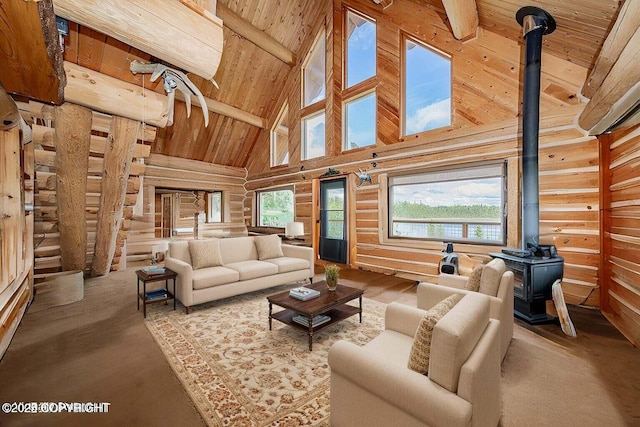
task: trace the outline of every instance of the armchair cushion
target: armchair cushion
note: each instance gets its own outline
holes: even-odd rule
[[[218,239],[207,239],[205,240],[192,240],[188,241],[188,246],[192,264],[194,270],[209,267],[222,266],[222,261]]]
[[[484,266],[482,273],[479,290],[479,292],[490,296],[496,296],[502,277],[506,270],[506,266],[503,260],[498,258],[495,258]]]
[[[465,286],[465,289],[471,291],[478,292],[480,287],[482,272],[483,274],[483,266],[476,266],[472,271],[469,277]]]
[[[454,294],[441,301],[428,311],[424,315],[416,332],[411,350],[409,355],[408,368],[422,374],[428,374],[429,360],[431,348],[431,341],[434,328],[437,322],[447,313],[462,299],[462,295]]]
[[[282,250],[280,237],[276,234],[261,236],[255,236],[254,240],[259,260],[264,260],[273,258],[284,257]]]

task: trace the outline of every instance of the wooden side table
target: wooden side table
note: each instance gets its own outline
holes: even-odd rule
[[[165,267],[164,271],[156,273],[154,272],[150,273],[142,269],[136,271],[137,279],[137,308],[139,311],[141,299],[143,303],[143,315],[146,319],[146,304],[167,301],[173,298],[173,309],[176,310],[176,299],[175,294],[177,273]],[[158,281],[165,281],[165,287],[159,289],[165,291],[164,295],[160,296],[153,294],[158,290],[147,292],[146,288],[147,282],[155,282]],[[172,292],[169,291],[168,286],[169,279],[173,279],[173,285]],[[143,289],[142,294],[140,291],[140,282],[143,282]]]

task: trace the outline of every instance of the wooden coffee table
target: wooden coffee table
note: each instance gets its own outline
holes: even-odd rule
[[[325,280],[304,287],[321,291],[319,296],[305,302],[289,296],[289,290],[267,297],[269,304],[269,330],[272,330],[272,318],[289,325],[307,331],[308,336],[309,350],[312,352],[313,334],[323,328],[347,318],[355,314],[359,314],[359,321],[362,322],[362,300],[363,290],[350,287],[339,284],[335,292],[329,292]],[[330,317],[329,321],[314,327],[311,320],[318,315],[326,315]],[[307,318],[307,326],[296,323],[292,318],[297,315],[301,315]],[[359,307],[345,304],[357,298],[359,299]],[[272,309],[274,304],[285,309],[274,314]]]

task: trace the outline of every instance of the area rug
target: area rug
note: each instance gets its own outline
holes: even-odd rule
[[[360,324],[356,315],[328,327],[313,336],[313,351],[309,351],[305,332],[274,320],[272,332],[268,327],[268,304],[265,297],[288,288],[281,287],[231,298],[198,306],[187,316],[183,310],[172,311],[167,305],[153,305],[148,308],[146,324],[206,422],[212,426],[329,426],[329,384],[330,370],[327,359],[328,351],[332,344],[341,339],[364,345],[383,330],[385,305],[363,297],[363,320]],[[280,309],[274,305],[274,313]],[[357,300],[350,303],[357,306]]]

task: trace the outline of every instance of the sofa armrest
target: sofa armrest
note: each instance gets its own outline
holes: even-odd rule
[[[166,257],[165,260],[165,266],[177,273],[176,288],[176,296],[181,303],[186,307],[193,305],[193,297],[192,293],[193,287],[193,269],[190,264],[176,258]]]
[[[424,310],[428,310],[438,303],[451,295],[456,294],[465,295],[470,292],[466,290],[423,282],[418,284],[417,291],[417,307]]]
[[[346,341],[338,341],[330,348],[328,359],[331,370],[331,376],[337,375],[374,395],[379,399],[422,421],[427,425],[471,425],[472,408],[470,403],[434,383],[427,377],[402,366],[386,363],[383,359],[377,358],[375,354],[370,354],[366,347],[361,347]],[[376,413],[377,400],[359,400],[360,405],[371,406],[359,410]],[[333,390],[333,378],[331,399],[340,399],[344,397],[336,394],[340,390]]]
[[[283,243],[281,246],[284,256],[303,259],[309,261],[310,278],[313,277],[314,271],[314,253],[313,248],[308,247],[304,246],[297,246],[285,244]]]
[[[387,305],[385,312],[385,329],[395,331],[411,337],[415,336],[415,333],[426,311],[408,305],[394,302]]]
[[[445,286],[458,289],[465,289],[466,285],[468,281],[468,276],[455,275],[447,274],[440,274],[438,277],[438,285]]]

